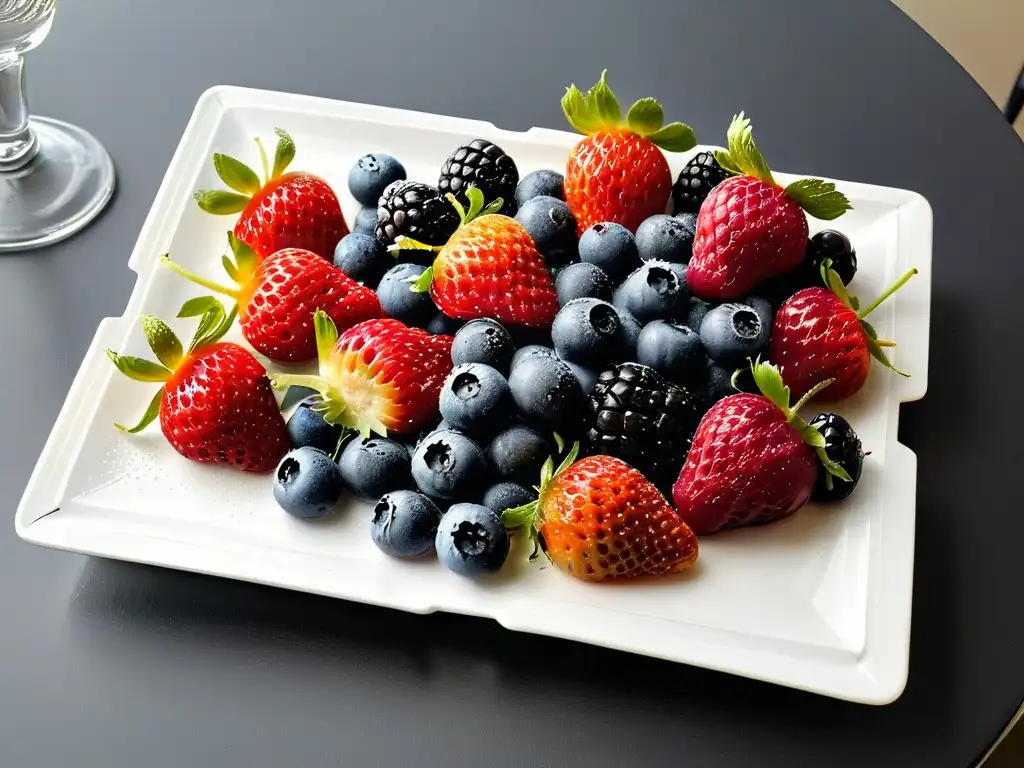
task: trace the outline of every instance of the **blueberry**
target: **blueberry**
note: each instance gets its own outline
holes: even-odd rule
[[[441,513],[436,504],[425,495],[408,490],[399,490],[383,495],[375,506],[371,526],[371,536],[374,543],[386,554],[396,557],[415,557],[433,550]]]
[[[670,381],[681,384],[692,381],[703,372],[705,357],[699,333],[686,326],[672,321],[658,320],[650,323],[645,327],[640,335],[637,347],[637,362],[652,368]]]
[[[635,239],[629,230],[617,223],[599,223],[586,230],[580,238],[578,248],[580,260],[600,267],[616,285],[641,265]]]
[[[544,169],[531,172],[521,179],[516,189],[515,198],[517,204],[521,209],[528,200],[542,196],[547,196],[559,199],[564,199],[563,183],[564,179],[563,174],[553,170]]]
[[[374,236],[377,223],[377,210],[375,205],[361,208],[355,217],[351,231],[354,233],[365,234]]]
[[[688,311],[685,318],[685,325],[698,332],[704,317],[713,305],[697,298],[691,297]]]
[[[495,320],[488,318],[479,318],[466,323],[455,335],[451,352],[452,360],[455,365],[466,363],[481,363],[496,369],[504,376],[508,375],[515,350],[515,345],[509,332]]]
[[[288,452],[278,465],[273,493],[276,501],[287,513],[300,518],[320,518],[327,514],[337,503],[343,490],[343,484],[339,467],[327,453],[306,445]]]
[[[511,366],[513,370],[521,363],[528,359],[535,357],[540,357],[552,359],[556,358],[556,353],[551,347],[539,345],[527,345],[518,349],[513,356]]]
[[[442,386],[439,399],[439,409],[443,419],[453,427],[473,435],[491,435],[509,424],[514,414],[514,404],[507,380],[495,369],[479,363],[464,363],[454,367]]]
[[[635,318],[627,312],[619,309],[618,312],[621,325],[620,342],[623,358],[629,360],[634,359],[639,338],[643,328],[642,324]]]
[[[808,272],[808,285],[823,285],[823,280],[820,273],[820,266],[826,258],[832,261],[831,268],[836,271],[845,286],[853,280],[858,266],[856,253],[847,235],[835,230],[823,230],[812,237],[809,242],[804,265]]]
[[[568,360],[561,360],[570,369],[577,380],[582,390],[585,394],[590,393],[599,375],[603,372],[603,368],[592,368],[581,365]]]
[[[492,441],[487,450],[487,455],[492,468],[499,479],[529,485],[538,484],[542,465],[551,454],[551,449],[543,436],[532,428],[522,425],[513,425],[499,433]]]
[[[770,330],[773,323],[775,311],[772,305],[767,299],[756,296],[752,296],[745,299],[740,302],[753,308],[758,315],[763,325]]]
[[[459,503],[452,505],[442,517],[436,535],[435,546],[439,559],[447,568],[460,575],[471,577],[481,576],[496,572],[501,568],[507,557],[510,545],[509,536],[500,519],[492,510],[478,504]]]
[[[560,358],[588,366],[600,366],[612,360],[621,352],[621,322],[619,314],[609,302],[585,298],[573,301],[566,305],[557,313],[552,326],[552,336],[554,347]]]
[[[727,396],[738,393],[736,388],[732,384],[733,369],[727,368],[708,360],[704,372],[704,381],[702,389],[704,397],[704,406],[709,408],[720,400]]]
[[[665,214],[660,214],[647,218],[637,229],[635,239],[640,259],[645,262],[655,260],[677,263],[688,263],[691,257],[695,232],[693,228],[688,228],[685,221]]]
[[[348,442],[341,454],[338,462],[345,486],[357,497],[367,500],[376,500],[389,491],[412,488],[409,453],[404,445],[393,440],[379,437],[353,439]]]
[[[433,335],[453,335],[463,326],[464,321],[451,318],[439,311],[427,325],[426,328],[427,332]]]
[[[691,244],[696,235],[697,213],[687,212],[682,213],[678,213],[675,217],[677,221],[681,222],[686,231],[690,233]]]
[[[350,233],[341,239],[335,249],[334,256],[334,265],[352,279],[375,290],[387,270],[395,266],[394,261],[385,248],[374,236],[360,233]]]
[[[700,329],[700,337],[708,356],[713,360],[726,367],[740,367],[750,358],[754,358],[768,345],[770,328],[763,323],[758,313],[750,306],[740,303],[726,303],[711,309],[703,319]]]
[[[436,499],[461,500],[478,498],[481,487],[486,483],[487,463],[484,453],[474,441],[460,432],[452,430],[435,432],[423,440],[414,452],[412,459],[412,477],[417,487],[424,493]]]
[[[505,511],[535,501],[538,497],[538,492],[531,487],[514,482],[502,482],[490,487],[485,493],[483,497],[482,505],[490,509],[499,516]]]
[[[576,263],[569,265],[560,271],[555,281],[555,285],[560,305],[564,306],[575,299],[584,298],[593,298],[610,301],[612,297],[613,285],[607,274],[599,267],[590,263]]]
[[[529,199],[516,213],[515,218],[531,237],[538,251],[542,255],[549,266],[564,265],[578,260],[576,229],[576,218],[563,200],[548,196],[540,196]]]
[[[386,187],[393,182],[406,179],[406,171],[402,164],[392,156],[382,153],[374,153],[362,156],[351,168],[348,175],[348,184],[351,194],[361,205],[376,208],[378,201]]]
[[[656,261],[649,261],[630,275],[614,294],[613,302],[616,307],[630,314],[643,324],[658,319],[684,319],[689,311],[689,295],[686,283],[686,265]]]
[[[428,292],[418,293],[411,290],[411,283],[425,271],[425,267],[413,264],[398,264],[385,273],[376,289],[384,313],[389,317],[397,319],[410,326],[419,327],[426,326],[435,316],[437,309]]]
[[[326,422],[321,414],[311,409],[314,400],[308,398],[293,412],[287,422],[287,430],[292,443],[296,447],[311,447],[319,449],[330,455],[334,454],[342,433],[342,427],[338,425],[333,425]]]
[[[586,399],[577,379],[570,368],[563,361],[536,355],[523,361],[513,369],[509,383],[516,405],[523,416],[546,429],[552,429],[567,436],[575,432],[584,409]]]

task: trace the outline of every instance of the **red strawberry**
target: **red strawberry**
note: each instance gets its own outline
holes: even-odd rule
[[[776,368],[765,362],[753,365],[753,377],[763,395],[740,393],[721,399],[704,416],[695,433],[689,454],[673,489],[673,500],[678,513],[698,535],[714,533],[722,529],[770,523],[795,513],[809,501],[817,477],[819,461],[834,475],[850,482],[849,474],[826,456],[824,436],[800,418],[797,412],[807,399],[790,408],[790,394]],[[822,382],[812,393],[828,386],[829,382]]]
[[[866,381],[872,357],[890,369],[904,376],[908,375],[893,366],[882,348],[896,346],[893,342],[878,339],[876,330],[864,318],[918,272],[912,268],[867,308],[860,310],[857,298],[848,293],[839,275],[832,269],[830,260],[826,260],[821,268],[828,287],[811,287],[799,291],[782,304],[775,316],[771,332],[770,359],[778,366],[795,397],[801,397],[820,381],[830,378],[834,382],[818,396],[820,400],[837,401],[855,394]]]
[[[728,132],[728,152],[715,152],[716,158],[725,170],[740,175],[722,182],[711,191],[699,210],[692,257],[688,265],[687,284],[693,294],[703,300],[724,301],[745,297],[759,282],[794,269],[804,260],[808,239],[808,225],[805,213],[820,219],[833,220],[851,208],[849,201],[832,183],[816,179],[801,179],[784,188],[777,184],[754,142],[749,120],[741,114],[733,119]]]
[[[260,155],[264,182],[250,168],[234,158],[218,153],[214,153],[214,166],[221,180],[235,192],[212,190],[199,190],[193,195],[203,210],[214,214],[225,215],[242,213],[234,229],[234,236],[247,244],[260,256],[266,256],[285,248],[302,248],[331,261],[336,244],[349,232],[337,196],[326,181],[313,174],[301,172],[284,173],[295,154],[295,144],[283,129],[274,129],[279,139],[275,152],[273,169],[269,172],[267,156],[260,140],[256,140]]]
[[[383,436],[392,432],[402,434],[414,432],[430,424],[436,418],[440,389],[452,367],[451,354],[452,336],[431,335],[420,329],[411,328],[394,319],[380,319],[363,322],[339,336],[336,328],[327,313],[317,311],[314,320],[319,358],[319,375],[275,374],[273,378],[274,387],[307,386],[320,391],[319,402],[315,407],[329,423],[351,427],[367,437],[372,431]]]
[[[264,369],[251,353],[236,344],[218,341],[233,321],[215,299],[192,303],[182,316],[203,316],[190,347],[186,351],[172,330],[156,317],[143,316],[142,323],[150,346],[160,363],[121,355],[107,349],[108,356],[123,373],[138,381],[163,383],[138,424],[130,429],[117,424],[119,429],[135,435],[158,417],[163,434],[178,453],[192,461],[230,464],[250,472],[270,472],[291,447],[285,424]]]
[[[661,150],[683,152],[697,145],[692,129],[679,122],[662,127],[664,117],[661,105],[652,98],[641,99],[632,105],[624,122],[616,98],[608,86],[605,71],[598,83],[585,94],[571,84],[562,100],[562,107],[569,124],[587,137],[576,144],[567,161],[564,182],[565,200],[576,217],[579,235],[593,225],[604,222],[618,223],[633,231],[647,218],[666,211],[672,184],[670,168]]]
[[[511,529],[528,529],[555,566],[579,579],[596,582],[681,571],[693,564],[698,556],[698,540],[657,489],[639,471],[617,458],[603,455],[593,456],[576,462],[578,443],[553,476],[551,459],[544,465],[538,501],[504,512],[503,521]]]
[[[339,328],[346,329],[366,320],[384,316],[376,292],[357,283],[331,264],[310,251],[292,248],[280,250],[263,259],[258,258],[248,246],[229,233],[229,242],[236,258],[234,262],[225,255],[223,263],[226,270],[239,287],[231,288],[199,277],[163,256],[163,263],[195,283],[236,299],[242,335],[255,349],[276,362],[287,363],[309,362],[318,356],[312,317],[316,310],[324,310]]]
[[[485,207],[482,191],[472,186],[465,193],[470,203],[468,211],[451,195],[446,195],[460,215],[462,224],[443,247],[425,245],[407,238],[399,238],[390,250],[417,248],[440,251],[433,264],[413,285],[412,289],[422,292],[429,289],[434,301],[444,314],[454,319],[467,320],[483,317],[493,318],[504,324],[533,327],[549,327],[558,311],[559,305],[553,282],[545,262],[528,233],[517,220],[492,212],[501,209],[504,200],[498,198]]]

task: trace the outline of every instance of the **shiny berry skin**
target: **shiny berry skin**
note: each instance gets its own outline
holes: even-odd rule
[[[835,413],[820,413],[810,422],[810,426],[820,431],[824,437],[826,444],[825,448],[828,458],[841,466],[851,478],[853,482],[847,482],[829,473],[822,465],[819,469],[818,476],[812,495],[812,500],[819,502],[834,502],[846,499],[854,492],[861,476],[865,454],[859,437],[845,418]]]
[[[827,259],[831,260],[831,269],[837,272],[844,285],[849,285],[857,272],[857,258],[856,253],[848,237],[837,230],[824,230],[812,236],[807,247],[806,257],[804,266],[810,273],[808,277],[813,280],[807,287],[822,285],[823,281],[820,271],[822,263]]]
[[[337,465],[329,455],[314,447],[301,447],[289,452],[282,460],[277,470],[273,494],[279,505],[289,514],[297,518],[312,519],[324,517],[339,501],[343,488],[340,471]]]
[[[377,217],[376,200],[374,205],[361,208],[355,217],[352,228],[352,232],[374,236],[377,223]]]
[[[432,498],[453,501],[466,501],[478,499],[488,478],[486,457],[476,442],[463,433],[449,429],[434,432],[422,440],[412,455],[412,477],[418,489]]]
[[[511,336],[507,330],[497,322],[489,318],[480,318],[468,322],[456,331],[452,347],[452,362],[456,365],[467,363],[479,363],[489,366],[505,376],[509,373],[516,348]]]
[[[270,181],[249,201],[234,228],[234,236],[249,245],[258,255],[266,257],[282,249],[296,248],[310,251],[327,260],[331,260],[336,244],[349,232],[337,197],[325,180],[311,174],[299,172],[290,172]]]
[[[363,155],[351,168],[348,175],[348,187],[354,198],[363,206],[375,206],[386,187],[393,182],[407,179],[405,167],[395,158],[382,152]]]
[[[492,510],[495,514],[500,516],[504,511],[529,503],[537,499],[537,492],[531,485],[524,485],[514,482],[501,482],[492,486],[484,493],[482,505]]]
[[[424,327],[430,323],[437,313],[437,309],[428,293],[418,293],[411,290],[411,282],[420,276],[427,269],[423,265],[403,263],[392,266],[383,276],[376,288],[377,295],[384,315],[414,327]]]
[[[515,198],[519,175],[515,162],[502,148],[485,139],[475,139],[468,144],[457,148],[442,166],[437,189],[443,195],[453,193],[461,202],[466,203],[465,191],[469,186],[477,187],[483,193],[486,203],[501,197],[504,202],[500,212],[510,215],[515,214],[516,202]]]
[[[380,242],[371,234],[353,232],[342,238],[335,249],[333,261],[334,265],[348,276],[362,285],[375,289],[383,276],[394,264],[394,260]]]
[[[265,369],[248,350],[229,342],[220,342],[199,349],[183,360],[165,384],[159,411],[161,430],[174,449],[184,457],[193,461],[229,464],[249,472],[271,472],[292,445]]]
[[[523,227],[530,236],[549,267],[561,267],[578,260],[576,225],[576,220],[568,206],[563,200],[548,196],[539,196],[526,201],[514,217]]]
[[[382,437],[361,438],[357,436],[349,441],[341,453],[338,463],[345,486],[356,497],[369,501],[378,500],[384,493],[412,487],[409,452],[401,443]]]
[[[441,389],[438,408],[443,419],[456,429],[477,437],[490,436],[509,424],[514,414],[515,407],[507,381],[497,370],[481,363],[464,363],[454,367],[446,379]]]
[[[631,315],[642,324],[659,319],[684,319],[689,312],[688,270],[687,265],[656,261],[650,261],[645,263],[620,285],[613,297],[614,307]]]
[[[716,187],[701,206],[688,274],[688,283],[693,296],[710,301],[726,301],[740,298],[750,293],[758,283],[796,268],[804,259],[808,235],[807,217],[797,202],[785,195],[783,189],[749,176],[737,176],[726,180]]]
[[[557,356],[554,350],[550,347],[537,344],[530,344],[532,345],[523,346],[516,350],[512,360],[511,369],[514,370],[521,363],[531,358],[538,357],[552,359],[556,359]]]
[[[399,236],[405,236],[429,245],[444,245],[459,225],[459,217],[453,206],[435,188],[423,183],[411,181],[397,181],[386,187],[377,204],[377,220],[375,236],[385,246],[391,246]]]
[[[562,173],[548,169],[544,169],[528,173],[521,179],[516,189],[515,198],[517,204],[520,208],[530,199],[540,196],[548,196],[564,200],[564,193],[563,189],[564,177]]]
[[[611,280],[603,270],[591,263],[582,262],[568,265],[560,272],[555,280],[555,286],[559,301],[562,307],[574,300],[582,298],[591,298],[610,301],[612,297],[613,287]]]
[[[657,260],[684,264],[690,260],[695,232],[695,222],[691,222],[664,214],[658,214],[645,220],[638,228],[636,234],[636,242],[640,258],[644,262]]]
[[[610,303],[596,299],[581,298],[567,304],[557,313],[552,326],[552,338],[554,347],[559,358],[589,367],[602,366],[621,355],[622,328],[619,313]]]
[[[593,225],[581,234],[579,242],[579,255],[582,262],[592,264],[602,269],[616,286],[641,265],[635,238],[632,232],[621,225],[611,222],[602,222]]]
[[[672,183],[670,168],[661,150],[650,140],[630,131],[617,129],[600,131],[584,138],[574,147],[567,161],[564,185],[565,199],[576,216],[579,235],[596,223],[617,222],[633,233],[646,218],[666,211]]]
[[[517,407],[528,423],[536,424],[540,429],[558,431],[565,437],[576,433],[578,421],[585,405],[585,396],[575,375],[563,361],[541,355],[537,355],[523,360],[512,368],[509,384]]]
[[[313,400],[308,398],[295,409],[286,424],[291,443],[296,447],[302,447],[307,446],[317,448],[333,456],[337,446],[343,430],[340,426],[327,423],[319,412],[312,409]]]
[[[509,535],[499,517],[491,510],[479,504],[459,503],[451,506],[441,518],[435,540],[435,548],[440,562],[451,571],[466,577],[480,577],[499,571],[506,560],[510,546]]]
[[[741,366],[749,359],[756,358],[768,345],[771,326],[763,322],[761,316],[755,308],[743,303],[726,303],[713,308],[704,316],[699,330],[701,341],[709,358],[728,368],[735,368]]]
[[[690,383],[698,380],[704,371],[706,357],[699,333],[686,326],[672,321],[656,320],[645,326],[638,339],[636,353],[638,362],[653,369],[670,381],[677,383]]]
[[[436,504],[425,495],[409,490],[398,490],[383,495],[375,506],[371,526],[371,538],[378,548],[390,556],[403,558],[416,557],[431,552],[434,548],[435,538],[441,514]]]
[[[513,425],[499,433],[492,441],[487,450],[488,459],[497,476],[501,479],[527,485],[534,485],[539,481],[541,468],[545,461],[551,454],[551,449],[544,437],[534,429],[523,425]]]
[[[672,196],[675,213],[697,213],[712,189],[730,176],[718,163],[712,152],[700,152],[693,157],[681,171],[672,189]]]

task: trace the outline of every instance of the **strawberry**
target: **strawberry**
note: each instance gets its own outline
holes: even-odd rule
[[[389,250],[424,249],[439,252],[433,263],[411,287],[418,292],[429,291],[436,305],[447,317],[462,320],[490,317],[506,325],[549,328],[559,308],[555,287],[545,262],[528,233],[516,219],[495,213],[503,204],[501,197],[484,206],[483,192],[471,186],[464,194],[470,202],[468,210],[451,194],[446,196],[460,216],[461,225],[444,246],[429,246],[405,237],[399,238]]]
[[[219,215],[242,213],[234,228],[234,235],[263,257],[285,248],[300,248],[332,261],[335,246],[349,232],[337,196],[325,180],[313,174],[302,172],[285,172],[295,155],[295,143],[283,129],[274,129],[278,138],[272,171],[268,171],[268,159],[262,143],[257,139],[264,180],[260,179],[252,169],[234,158],[218,153],[213,155],[214,167],[219,177],[233,192],[218,190],[198,190],[193,195],[202,210]]]
[[[687,283],[693,295],[701,299],[721,302],[745,297],[762,280],[793,270],[803,261],[808,243],[808,224],[805,212],[818,219],[833,220],[851,208],[849,201],[832,183],[816,179],[800,179],[783,188],[776,183],[764,159],[754,143],[750,121],[740,112],[728,129],[728,152],[717,151],[715,155],[724,170],[738,175],[724,181],[713,189],[701,206],[698,215],[692,257],[688,265]]]
[[[775,316],[771,332],[770,358],[780,369],[784,379],[796,397],[802,397],[819,381],[830,379],[834,382],[818,395],[820,400],[835,401],[851,396],[861,389],[867,377],[872,357],[888,368],[903,376],[908,376],[889,361],[883,347],[896,346],[893,342],[878,339],[877,332],[865,318],[876,308],[918,272],[912,268],[869,306],[860,311],[858,299],[848,293],[838,273],[831,269],[831,261],[826,259],[822,266],[822,274],[828,287],[812,287],[800,290],[782,304]]]
[[[577,461],[578,443],[554,473],[551,458],[543,466],[538,500],[506,511],[501,518],[508,528],[527,530],[555,566],[580,579],[593,582],[678,572],[692,565],[698,556],[698,540],[658,490],[637,470],[620,459],[604,455],[593,456]]]
[[[163,321],[151,316],[143,316],[142,323],[148,342],[160,363],[122,355],[107,349],[107,354],[120,371],[136,381],[163,382],[139,423],[131,428],[115,425],[131,435],[140,432],[158,417],[163,434],[178,453],[193,461],[228,464],[251,472],[270,472],[291,447],[286,427],[265,370],[251,353],[236,344],[219,341],[234,320],[215,299],[205,298],[188,302],[178,317],[201,316],[200,324],[188,349],[184,350],[177,336]]]
[[[375,291],[357,283],[331,264],[311,251],[294,248],[283,249],[261,259],[244,243],[228,232],[229,244],[235,256],[234,262],[226,254],[223,258],[224,268],[237,284],[237,288],[220,285],[192,273],[164,256],[162,260],[165,265],[197,284],[234,298],[243,336],[258,351],[277,363],[301,363],[317,359],[317,348],[312,319],[316,310],[324,310],[338,327],[347,329],[363,321],[384,316]]]
[[[431,335],[421,329],[411,328],[394,319],[379,319],[366,321],[349,329],[339,337],[337,328],[325,311],[316,311],[314,321],[319,360],[318,375],[273,374],[274,387],[307,386],[320,392],[314,407],[329,423],[351,427],[367,437],[372,431],[383,436],[390,433],[407,434],[419,430],[436,420],[440,389],[452,366],[451,354],[452,336]]]
[[[759,361],[752,366],[754,380],[762,394],[741,393],[728,396],[716,403],[703,417],[694,436],[689,454],[673,489],[673,500],[680,517],[699,535],[714,533],[722,529],[770,523],[795,513],[809,501],[817,477],[819,460],[831,474],[850,482],[849,474],[826,456],[824,436],[800,418],[797,410],[814,394],[831,383],[822,381],[791,409],[790,393],[776,367]]]
[[[640,99],[632,105],[623,122],[618,101],[606,82],[606,71],[597,83],[585,95],[573,84],[567,90],[561,101],[564,114],[572,127],[586,136],[575,145],[568,158],[564,180],[564,198],[577,219],[578,235],[597,223],[615,222],[634,232],[643,221],[653,215],[665,213],[671,190],[672,180],[669,164],[661,151],[682,152],[696,146],[696,139],[690,127],[678,122],[663,126],[664,113],[661,105],[652,98]]]

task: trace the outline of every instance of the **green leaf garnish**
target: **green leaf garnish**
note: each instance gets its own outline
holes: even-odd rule
[[[251,276],[257,265],[257,256],[254,250],[246,243],[235,236],[230,230],[227,235],[230,250],[234,256],[237,267],[237,271],[241,279],[246,279]]]
[[[635,102],[630,108],[627,115],[627,123],[630,129],[642,136],[646,136],[655,133],[662,127],[664,120],[664,110],[658,101],[652,98],[642,98]]]
[[[250,198],[237,193],[218,190],[197,190],[193,196],[202,210],[215,215],[227,215],[239,213],[248,205]]]
[[[573,445],[568,454],[563,460],[555,471],[554,476],[561,474],[563,472],[576,462],[580,449],[580,445],[577,440]]]
[[[425,293],[429,291],[433,280],[433,267],[429,267],[417,278],[410,282],[410,291],[417,293]]]
[[[615,127],[621,122],[621,110],[616,97],[607,84],[606,80],[607,70],[603,70],[600,80],[587,92],[586,99],[600,126],[605,127]]]
[[[154,354],[160,362],[169,369],[174,370],[180,363],[184,353],[181,342],[171,328],[159,318],[149,315],[143,315],[141,319],[142,327],[148,343]]]
[[[130,434],[136,434],[140,432],[155,420],[159,414],[160,406],[164,392],[162,387],[154,395],[140,421],[133,427],[128,428],[120,424],[115,423],[115,427],[123,432]]]
[[[213,161],[215,170],[222,181],[231,189],[250,197],[260,190],[262,185],[256,173],[246,165],[234,158],[224,154],[214,152]]]
[[[731,156],[727,151],[721,150],[714,150],[713,153],[716,160],[723,170],[734,175],[742,175],[743,172],[737,167]]]
[[[318,360],[323,364],[329,360],[337,342],[339,335],[337,327],[329,315],[322,310],[317,310],[314,315],[314,325],[318,356]]]
[[[210,343],[210,340],[220,328],[223,322],[225,315],[222,305],[218,302],[216,306],[211,306],[202,316],[189,348],[190,353]]]
[[[549,484],[554,474],[554,466],[552,458],[548,457],[542,465],[540,479],[540,488],[543,489]]]
[[[108,348],[107,356],[123,374],[136,381],[151,383],[164,382],[173,374],[169,369],[159,364],[140,358],[120,355]]]
[[[775,181],[767,164],[757,147],[753,137],[750,121],[741,111],[733,120],[729,127],[727,134],[728,150],[733,163],[742,173],[755,177],[771,185],[775,185]]]
[[[876,339],[867,334],[866,341],[868,350],[872,357],[884,366],[901,376],[909,378],[910,374],[898,369],[889,359],[884,350],[882,344]],[[890,341],[886,346],[895,346]]]
[[[223,254],[221,258],[223,267],[233,282],[239,283],[241,279],[240,274],[235,263],[227,254]]]
[[[834,183],[812,178],[796,180],[785,188],[786,195],[795,201],[811,216],[820,220],[834,220],[847,211],[852,209],[852,205],[847,197],[837,190]]]
[[[177,315],[178,318],[201,317],[214,308],[222,308],[221,302],[212,296],[200,296],[186,301],[182,306]]]
[[[560,455],[565,448],[565,440],[556,430],[553,435],[557,450]]]
[[[763,395],[781,410],[788,415],[790,411],[790,389],[786,386],[778,368],[766,362],[755,361],[752,365],[753,378],[758,388]]]
[[[585,95],[573,84],[567,90],[561,101],[561,105],[566,118],[570,125],[578,132],[587,135],[597,130],[599,126],[595,115]]]
[[[832,486],[830,478],[835,477],[846,482],[854,482],[847,471],[839,464],[831,460],[827,455],[824,445],[816,447],[816,455],[829,474],[829,477],[825,479],[831,491]]]
[[[271,174],[271,178],[277,178],[286,170],[294,158],[296,151],[295,143],[290,135],[284,130],[280,128],[275,128],[274,131],[278,138],[278,142],[275,151],[274,162]]]
[[[679,122],[673,122],[646,137],[657,146],[666,151],[673,152],[683,152],[693,148],[697,143],[696,137],[691,127]]]

